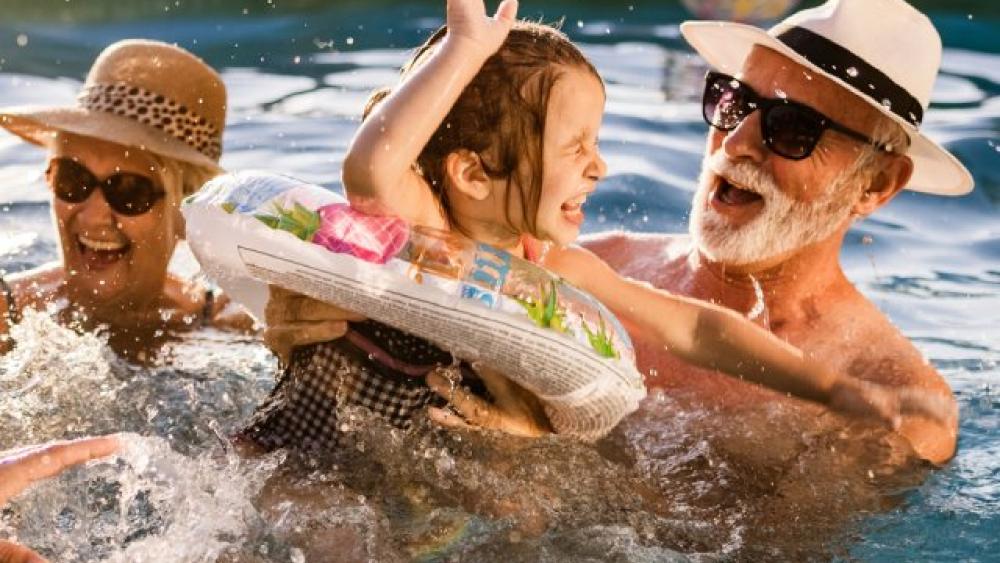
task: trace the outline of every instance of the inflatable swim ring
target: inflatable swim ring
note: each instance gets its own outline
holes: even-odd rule
[[[443,232],[421,228],[410,229],[401,219],[365,215],[354,209],[337,193],[284,176],[256,171],[225,175],[212,180],[182,204],[189,244],[206,273],[234,299],[244,305],[261,320],[270,283],[364,314],[375,320],[425,338],[465,360],[482,363],[500,371],[541,399],[555,431],[583,439],[595,439],[605,434],[634,409],[645,395],[643,380],[635,368],[632,344],[618,320],[597,300],[540,267],[501,250]]]

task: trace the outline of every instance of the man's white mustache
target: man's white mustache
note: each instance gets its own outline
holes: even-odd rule
[[[778,193],[779,189],[776,181],[771,174],[759,166],[745,160],[735,162],[726,157],[723,152],[719,151],[709,157],[706,166],[711,172],[732,184],[741,188],[761,195],[765,199]]]

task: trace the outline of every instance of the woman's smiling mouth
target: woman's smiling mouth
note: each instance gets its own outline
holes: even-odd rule
[[[116,263],[122,259],[127,253],[131,245],[125,241],[117,241],[96,239],[82,235],[78,235],[77,240],[77,246],[80,254],[86,266],[91,269],[103,269]]]

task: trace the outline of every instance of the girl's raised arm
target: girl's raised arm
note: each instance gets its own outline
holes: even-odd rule
[[[345,157],[342,174],[345,190],[352,202],[364,210],[395,215],[414,223],[440,228],[447,227],[438,202],[428,185],[413,167],[419,154],[446,116],[466,86],[470,83],[485,61],[500,48],[514,23],[517,7],[517,0],[504,0],[493,17],[486,16],[484,0],[447,0],[447,34],[435,52],[374,109],[358,130]]]

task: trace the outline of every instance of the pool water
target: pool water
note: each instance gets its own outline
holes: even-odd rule
[[[270,389],[275,361],[254,339],[202,329],[170,345],[154,366],[136,367],[114,357],[100,336],[58,328],[45,314],[31,315],[15,330],[19,348],[0,359],[0,448],[52,438],[121,430],[133,432],[124,456],[37,487],[2,514],[0,534],[15,534],[55,560],[274,561],[334,560],[635,561],[743,559],[990,560],[1000,548],[1000,431],[1000,39],[1000,15],[992,1],[925,2],[945,41],[944,61],[924,129],[965,161],[978,185],[968,197],[949,199],[907,193],[850,231],[842,258],[849,276],[915,343],[953,385],[962,410],[959,451],[944,469],[894,463],[894,437],[867,427],[864,441],[822,431],[813,410],[790,405],[725,416],[682,397],[653,394],[645,408],[595,448],[549,440],[527,443],[484,436],[442,435],[422,428],[407,436],[359,416],[347,423],[352,446],[322,462],[283,454],[245,459],[235,455],[225,440]],[[9,0],[0,27],[0,104],[71,102],[91,61],[106,44],[124,37],[145,37],[178,42],[220,69],[231,94],[223,164],[228,170],[268,167],[339,190],[340,163],[369,90],[393,82],[409,48],[442,22],[439,3],[268,1],[142,2]],[[583,46],[608,83],[608,110],[600,138],[610,174],[587,204],[585,231],[684,232],[705,133],[697,101],[703,66],[682,43],[677,26],[687,13],[673,2],[523,2],[524,15],[564,21],[564,29]],[[5,134],[0,141],[0,269],[12,273],[53,260],[58,253],[42,179],[42,153]],[[173,267],[186,272],[197,267],[183,250]]]

